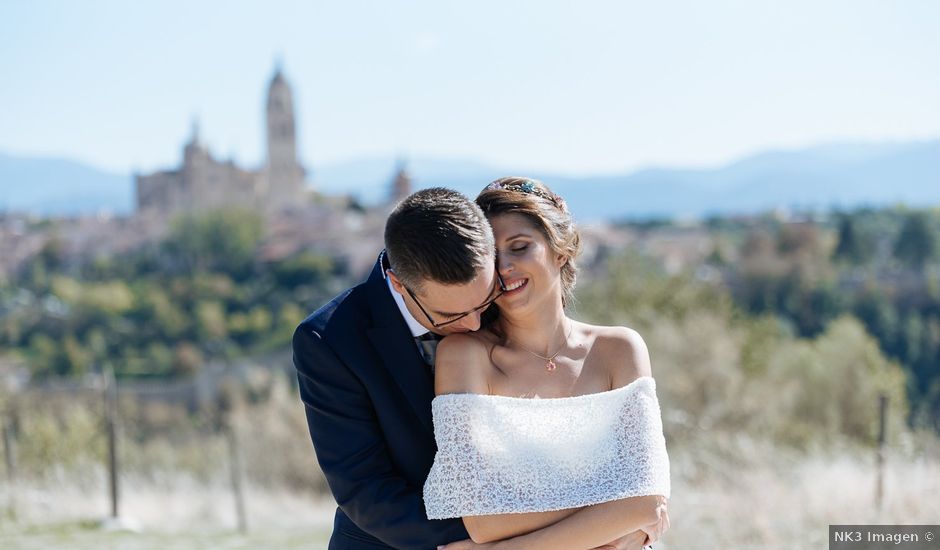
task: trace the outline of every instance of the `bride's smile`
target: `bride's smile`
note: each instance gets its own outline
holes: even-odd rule
[[[523,287],[528,283],[528,279],[520,279],[507,284],[506,285],[506,291],[503,295],[507,295]]]
[[[534,304],[538,304],[538,309],[545,307],[559,307],[560,289],[559,270],[564,261],[564,257],[552,258],[552,252],[544,236],[534,224],[521,214],[507,213],[493,216],[490,220],[498,250],[497,256],[498,268],[506,290],[496,302],[502,311],[508,315],[532,308]]]

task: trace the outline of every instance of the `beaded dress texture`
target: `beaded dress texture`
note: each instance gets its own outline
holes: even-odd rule
[[[495,514],[550,511],[578,507],[635,496],[654,495],[670,496],[669,462],[663,435],[661,415],[652,377],[641,377],[624,387],[600,393],[563,398],[535,399],[473,394],[450,394],[437,396],[432,403],[433,422],[438,451],[424,488],[424,498],[428,519],[436,519]]]

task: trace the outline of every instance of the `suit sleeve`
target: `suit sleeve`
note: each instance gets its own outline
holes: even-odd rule
[[[359,527],[392,547],[404,549],[426,549],[469,537],[460,520],[427,520],[423,504],[422,487],[411,484],[397,472],[387,451],[372,402],[360,381],[334,353],[314,330],[301,324],[295,332],[293,339],[293,360],[298,373],[300,396],[304,404],[310,433],[319,463],[339,507]]]

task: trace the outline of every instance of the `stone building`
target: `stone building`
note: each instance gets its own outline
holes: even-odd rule
[[[231,160],[223,161],[216,159],[199,139],[198,125],[194,124],[190,141],[183,147],[183,164],[177,169],[136,176],[137,214],[151,214],[164,217],[179,213],[226,207],[262,208],[268,211],[280,211],[301,206],[306,202],[305,171],[297,159],[296,128],[291,89],[278,66],[269,84],[266,104],[267,154],[264,166],[256,170],[238,167]]]
[[[404,159],[400,159],[397,166],[395,176],[392,181],[390,187],[390,192],[388,202],[391,205],[395,205],[406,197],[411,194],[413,185],[411,176],[407,169],[407,165]]]

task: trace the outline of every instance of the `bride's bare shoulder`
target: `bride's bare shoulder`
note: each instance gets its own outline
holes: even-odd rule
[[[612,382],[612,388],[622,387],[643,376],[652,376],[651,363],[647,346],[643,338],[636,330],[621,326],[604,326],[584,325],[586,331],[593,336],[592,354],[597,354],[598,363],[604,366]]]
[[[489,357],[489,351],[492,346],[490,335],[483,331],[473,333],[461,333],[449,335],[438,344],[435,365],[435,393],[439,395],[449,393],[476,393],[485,394],[489,393],[489,382],[492,366]]]

